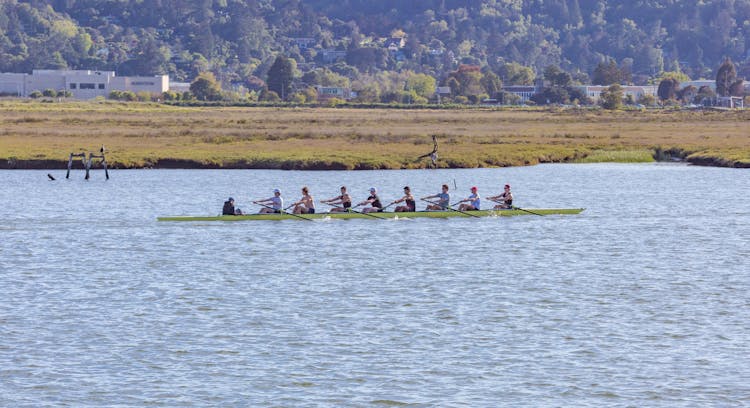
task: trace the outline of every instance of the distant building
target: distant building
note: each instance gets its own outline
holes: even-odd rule
[[[386,49],[387,47],[391,52],[395,52],[402,48],[404,48],[406,43],[405,39],[402,37],[393,37],[385,40],[384,44]]]
[[[0,94],[27,97],[36,90],[42,92],[47,89],[58,91],[68,90],[75,99],[92,99],[100,96],[107,97],[111,91],[131,91],[135,93],[144,92],[161,94],[169,89],[169,79],[168,75],[150,76],[135,76],[117,77],[114,71],[67,70],[33,70],[32,74],[0,73]]]
[[[316,41],[314,38],[304,37],[296,37],[294,38],[290,38],[289,41],[292,45],[295,45],[301,50],[313,47],[316,43]]]
[[[347,52],[342,50],[328,49],[323,49],[318,54],[324,63],[333,63],[342,60],[346,59]]]
[[[680,83],[680,88],[685,88],[690,85],[694,86],[698,89],[699,89],[703,86],[707,86],[714,91],[716,90],[716,80],[711,80],[702,79],[698,80],[688,81]]]
[[[525,103],[530,100],[531,96],[541,91],[541,87],[533,85],[511,85],[509,86],[503,86],[502,91],[512,94],[516,95],[520,98],[519,103]]]
[[[354,97],[350,88],[337,87],[315,86],[318,96],[318,101],[326,101],[331,99],[336,98],[344,100],[348,100]]]
[[[647,95],[656,96],[658,87],[656,86],[636,86],[622,85],[623,96],[626,97],[630,96],[634,101],[638,101],[642,96]],[[595,103],[599,101],[601,96],[602,91],[606,90],[610,86],[592,85],[583,85],[577,87],[588,97]]]
[[[176,82],[170,81],[169,84],[169,90],[173,92],[178,92],[180,93],[189,92],[191,83],[187,82]]]

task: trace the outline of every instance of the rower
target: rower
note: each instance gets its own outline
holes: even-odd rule
[[[472,194],[467,198],[458,202],[464,203],[459,206],[458,211],[476,211],[480,210],[481,198],[478,193],[478,188],[474,186],[470,189]]]
[[[243,214],[241,210],[239,208],[235,208],[234,204],[235,202],[233,198],[229,197],[227,201],[224,202],[223,208],[222,215],[241,215]]]
[[[258,212],[263,214],[270,213],[281,213],[283,208],[283,199],[279,189],[273,189],[274,196],[263,200],[253,201],[253,203],[261,205],[270,204],[270,206],[266,206]]]
[[[296,214],[315,214],[314,198],[309,194],[309,190],[307,186],[302,187],[302,195],[301,199],[293,204],[294,208],[293,213]]]
[[[340,189],[341,194],[339,196],[326,200],[321,200],[321,203],[329,204],[335,206],[329,212],[347,212],[352,205],[350,197],[345,186],[342,186]],[[341,207],[335,205],[340,203]]]
[[[513,201],[513,196],[510,190],[511,186],[507,183],[504,187],[504,192],[501,194],[496,196],[488,197],[489,200],[494,201],[498,203],[493,209],[511,209]]]
[[[369,189],[370,195],[365,201],[363,201],[356,206],[366,205],[370,205],[370,207],[367,207],[362,210],[363,213],[382,212],[383,206],[377,193],[376,188],[372,187]]]
[[[442,192],[434,195],[428,196],[422,198],[423,200],[427,200],[433,198],[438,198],[438,202],[431,204],[426,207],[426,210],[447,210],[450,204],[450,196],[448,192],[449,188],[447,184],[442,184]]]
[[[411,192],[409,186],[406,186],[403,188],[404,192],[404,196],[401,198],[390,203],[393,204],[404,202],[405,205],[395,207],[395,212],[416,212],[416,203],[414,197]]]

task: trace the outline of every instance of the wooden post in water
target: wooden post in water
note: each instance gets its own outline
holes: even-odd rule
[[[88,178],[88,168],[86,162],[86,154],[84,153],[70,153],[69,158],[69,160],[67,168],[66,179],[70,178],[69,177],[71,168],[72,168],[73,162],[74,157],[81,157],[82,162],[84,166],[87,170],[87,180]]]
[[[101,163],[105,171],[106,180],[110,179],[109,178],[106,160],[105,155],[102,148],[101,154],[97,155],[93,154],[94,153],[89,153],[89,157],[88,161],[86,165],[86,174],[85,179],[88,180],[89,178],[89,171],[93,163],[93,159],[98,158],[96,159],[101,159]]]

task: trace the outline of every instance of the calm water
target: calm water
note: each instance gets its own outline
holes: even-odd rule
[[[52,172],[59,180],[47,182],[46,171],[0,171],[0,406],[281,406],[458,406],[733,406],[750,404],[750,210],[750,171],[675,165],[604,165],[547,165],[509,169],[348,172],[219,171],[112,171],[109,182],[99,170],[86,183],[80,170],[65,181],[63,171]],[[221,223],[165,223],[154,220],[158,215],[217,214],[228,195],[243,209],[257,211],[248,200],[269,197],[273,188],[281,187],[287,200],[298,197],[301,185],[309,184],[316,199],[333,197],[342,183],[349,186],[356,201],[365,198],[370,185],[379,187],[385,200],[393,199],[406,183],[420,196],[436,193],[444,181],[465,197],[473,184],[484,194],[499,193],[502,184],[511,182],[519,207],[587,207],[580,216],[534,216],[476,219],[358,220]]]

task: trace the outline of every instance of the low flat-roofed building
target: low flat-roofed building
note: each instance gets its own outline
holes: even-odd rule
[[[169,89],[169,77],[165,75],[137,77],[117,77],[114,71],[68,70],[33,70],[31,74],[7,73],[0,73],[0,93],[7,94],[11,93],[18,96],[27,97],[35,91],[42,92],[47,89],[58,91],[69,91],[74,99],[92,99],[100,96],[107,97],[111,91],[124,91],[156,93],[161,94]]]
[[[624,97],[631,96],[636,102],[645,95],[656,96],[658,87],[650,85],[644,86],[621,85]],[[599,101],[603,91],[609,88],[609,86],[595,85],[584,85],[578,87],[583,93],[595,103]]]

